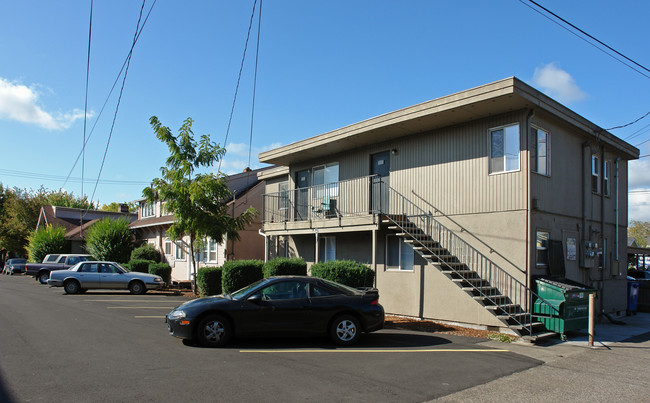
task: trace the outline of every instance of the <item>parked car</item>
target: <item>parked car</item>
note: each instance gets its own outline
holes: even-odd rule
[[[71,268],[66,270],[62,270],[52,271],[47,282],[50,286],[64,288],[65,293],[70,294],[74,294],[91,289],[127,289],[133,294],[144,294],[146,291],[160,289],[165,287],[165,283],[161,276],[145,273],[135,272],[131,272],[122,267],[118,263],[105,261],[85,261],[77,264]]]
[[[47,284],[50,274],[50,272],[58,270],[65,270],[73,266],[82,261],[94,260],[93,256],[86,254],[61,254],[54,263],[28,263],[25,267],[25,274],[34,276],[41,284]]]
[[[11,275],[25,272],[26,259],[22,258],[12,258],[7,260],[3,268],[2,273],[9,275]]]
[[[356,289],[334,282],[318,278],[305,276],[280,276],[263,279],[231,294],[213,296],[192,300],[173,309],[166,317],[170,335],[183,339],[194,340],[207,347],[217,347],[225,345],[234,336],[265,334],[284,335],[313,334],[312,335],[326,334],[337,344],[345,346],[357,343],[363,331],[367,333],[381,329],[384,323],[384,308],[378,303],[379,297],[376,289]]]
[[[59,258],[62,255],[58,254],[47,254],[42,261],[42,263],[56,263]]]

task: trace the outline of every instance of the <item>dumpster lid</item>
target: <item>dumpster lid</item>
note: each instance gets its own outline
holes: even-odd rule
[[[595,289],[574,281],[567,279],[558,280],[554,279],[550,279],[542,277],[535,278],[537,281],[549,284],[566,291],[595,291]]]

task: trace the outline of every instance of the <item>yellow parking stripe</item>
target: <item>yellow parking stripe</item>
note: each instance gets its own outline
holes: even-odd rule
[[[172,306],[161,306],[157,307],[143,306],[130,306],[126,307],[116,306],[110,306],[106,308],[109,309],[172,309],[176,307]]]
[[[312,350],[305,350],[296,349],[292,350],[240,350],[240,353],[420,353],[427,352],[431,353],[438,352],[510,352],[509,350],[501,349],[426,349],[404,350],[373,349],[336,349],[330,350],[326,349]]]

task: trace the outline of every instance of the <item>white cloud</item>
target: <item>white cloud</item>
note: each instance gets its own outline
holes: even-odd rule
[[[67,113],[60,113],[53,115],[43,110],[38,104],[39,93],[32,87],[28,87],[24,85],[11,82],[0,77],[0,119],[12,120],[37,125],[46,129],[53,130],[63,130],[69,128],[75,121],[84,117],[84,111],[77,109]],[[90,117],[92,113],[87,114]]]
[[[248,161],[249,149],[249,145],[244,143],[234,143],[230,142],[226,148],[227,152],[221,163],[221,171],[228,175],[240,173],[247,167],[249,167]],[[274,143],[259,147],[252,146],[250,169],[254,169],[261,168],[264,164],[259,163],[258,154],[268,150],[280,147],[281,143]]]
[[[536,68],[533,77],[533,81],[534,85],[540,88],[546,94],[560,102],[565,103],[580,101],[586,98],[587,94],[578,87],[574,78],[567,72],[558,67],[554,62],[541,67]]]
[[[648,193],[630,193],[628,196],[628,210],[629,220],[646,221],[650,222],[650,175],[646,174],[650,171],[650,159],[645,158],[643,159],[630,161],[628,165],[628,189],[632,191],[648,191]],[[647,154],[643,149],[640,154]]]

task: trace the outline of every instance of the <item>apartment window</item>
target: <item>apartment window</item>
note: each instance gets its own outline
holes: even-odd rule
[[[537,231],[536,236],[536,264],[537,268],[547,268],[549,260],[548,257],[548,249],[549,243],[550,233],[545,231]]]
[[[335,237],[320,237],[319,258],[319,262],[332,261],[336,259],[336,246]]]
[[[515,124],[489,130],[490,154],[490,173],[496,173],[514,171],[519,170],[519,125]]]
[[[533,171],[539,174],[549,176],[550,174],[550,137],[548,132],[542,129],[533,127],[531,129],[534,140],[533,150],[530,150],[534,153],[533,157]]]
[[[400,237],[389,235],[386,239],[386,255],[387,269],[398,270],[413,271],[414,253],[412,245],[408,244]]]
[[[312,185],[317,186],[316,191],[317,197],[322,197],[326,196],[333,197],[338,196],[339,167],[338,162],[314,167],[312,171]]]
[[[151,203],[145,203],[141,205],[141,218],[151,217],[155,215],[154,209],[154,205]]]
[[[610,183],[609,179],[610,175],[610,171],[611,161],[606,160],[604,163],[603,176],[603,183],[604,195],[609,197],[610,193]]]
[[[217,243],[214,239],[210,238],[208,242],[208,261],[212,262],[216,262],[217,260],[217,248],[218,244]]]
[[[600,159],[597,155],[592,155],[592,180],[591,182],[592,192],[599,194],[601,192],[600,171]]]
[[[288,182],[282,182],[280,183],[279,184],[279,188],[278,209],[281,210],[287,210],[289,206],[289,201]]]
[[[177,241],[176,244],[176,251],[175,256],[176,260],[185,260],[186,258],[186,253],[181,241]]]
[[[172,255],[172,242],[167,240],[164,243],[164,251],[165,255]]]

